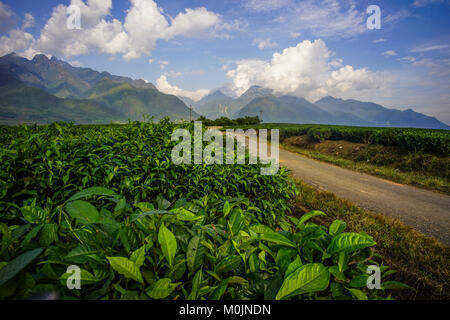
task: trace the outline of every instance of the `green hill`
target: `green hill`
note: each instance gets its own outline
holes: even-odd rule
[[[99,102],[122,114],[127,118],[134,120],[139,120],[145,115],[153,116],[158,119],[165,116],[169,116],[175,120],[183,119],[188,120],[190,116],[190,110],[180,99],[174,96],[165,94],[153,89],[138,89],[127,83],[122,83],[105,78],[100,81],[92,88],[85,93],[85,98]],[[192,117],[196,118],[199,116],[196,112],[192,112]]]
[[[43,124],[58,121],[62,121],[80,123],[108,123],[112,121],[120,121],[124,119],[122,114],[96,101],[88,100],[63,99],[52,95],[41,89],[25,85],[20,81],[10,75],[4,73],[0,73],[0,124],[34,123]]]

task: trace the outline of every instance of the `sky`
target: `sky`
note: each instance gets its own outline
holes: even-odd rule
[[[0,56],[14,52],[30,59],[36,54],[41,53],[62,59],[73,65],[149,81],[155,84],[160,91],[197,100],[218,89],[232,96],[239,96],[254,84],[272,89],[278,93],[303,97],[313,102],[326,96],[375,102],[391,108],[404,110],[411,108],[450,124],[450,0],[361,0],[357,1],[329,0],[124,0],[0,0]],[[374,5],[380,9],[379,28],[372,28],[378,13],[367,9]]]

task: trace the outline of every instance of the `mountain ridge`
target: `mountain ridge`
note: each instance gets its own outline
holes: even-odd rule
[[[115,76],[107,72],[100,72],[87,68],[78,68],[54,57],[50,59],[43,55],[36,55],[31,61],[13,54],[0,57],[0,87],[2,94],[0,98],[0,122],[9,124],[25,122],[47,123],[54,121],[73,121],[77,123],[93,123],[124,122],[131,120],[143,120],[143,116],[152,116],[158,119],[168,116],[175,120],[187,120],[191,117],[195,119],[200,115],[192,111],[177,97],[160,92],[150,83],[125,77]]]

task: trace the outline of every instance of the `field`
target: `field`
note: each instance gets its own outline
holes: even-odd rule
[[[450,194],[449,174],[450,170],[450,132],[445,130],[390,128],[372,128],[318,125],[266,124],[261,124],[255,128],[280,128],[280,139],[283,148],[317,160],[328,162],[339,166],[366,173],[401,183]]]
[[[166,119],[157,124],[136,122],[125,125],[85,126],[57,123],[45,126],[0,127],[2,146],[0,150],[0,232],[1,236],[0,267],[0,297],[4,299],[34,297],[55,292],[60,299],[369,299],[389,299],[396,289],[409,287],[399,282],[389,280],[393,273],[376,252],[376,241],[366,232],[346,232],[346,222],[334,219],[327,227],[311,222],[313,218],[326,217],[326,213],[314,210],[294,217],[291,212],[299,190],[283,168],[274,176],[260,176],[260,165],[174,165],[170,157],[172,148],[178,143],[170,140],[173,130],[180,126],[193,130],[192,124],[175,125]],[[368,290],[366,284],[368,279],[367,266],[379,265],[383,275],[382,290]],[[79,266],[81,274],[81,290],[68,290],[72,275],[66,271],[73,265]]]

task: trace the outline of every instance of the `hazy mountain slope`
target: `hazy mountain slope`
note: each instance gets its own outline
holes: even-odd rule
[[[231,118],[234,111],[230,109],[230,104],[232,103],[233,99],[227,96],[218,90],[206,96],[196,103],[194,105],[194,110],[198,113],[210,119],[215,119],[224,116]]]
[[[178,98],[186,104],[186,106],[193,106],[194,110],[195,110],[194,106],[196,105],[196,101],[193,100],[187,97],[179,96],[177,96]]]
[[[157,118],[168,116],[175,120],[183,119],[188,120],[190,116],[190,110],[180,99],[172,95],[167,95],[153,89],[138,89],[127,83],[122,83],[104,78],[93,87],[86,92],[85,97],[92,100],[99,102],[123,114],[132,120],[141,120],[144,115],[153,116]],[[195,119],[200,115],[192,111],[192,118]]]
[[[377,104],[368,102],[363,102],[355,100],[344,100],[331,97],[326,97],[316,102],[315,104],[324,110],[334,114],[342,112],[356,116],[370,122],[375,126],[402,127],[415,127],[441,129],[448,129],[449,127],[435,118],[419,113],[415,112],[411,109],[403,111],[394,109],[389,109]]]
[[[268,95],[261,97],[254,99],[242,109],[237,112],[234,116],[234,118],[239,118],[247,116],[257,116],[261,118],[261,111],[263,111],[262,118],[263,122],[293,123],[299,123],[299,121],[302,121],[301,117],[295,109],[279,100],[278,98],[272,95]]]
[[[224,116],[230,118],[236,117],[236,114],[249,103],[256,98],[262,97],[272,93],[272,90],[267,89],[257,86],[253,86],[246,91],[246,92],[236,99],[233,99],[222,92],[223,91],[218,90],[205,97],[193,105],[196,112],[210,119],[215,119]]]
[[[106,106],[94,101],[85,100],[63,99],[52,95],[41,89],[25,85],[17,79],[8,74],[0,72],[0,123],[6,124],[29,123],[38,123],[40,124],[61,121],[80,123],[108,123],[112,121],[117,121],[124,120],[123,114],[111,109]]]
[[[253,100],[256,98],[264,97],[264,96],[272,94],[273,92],[272,90],[268,89],[258,86],[252,86],[243,94],[232,102],[231,105],[232,114],[234,114],[238,112]]]

